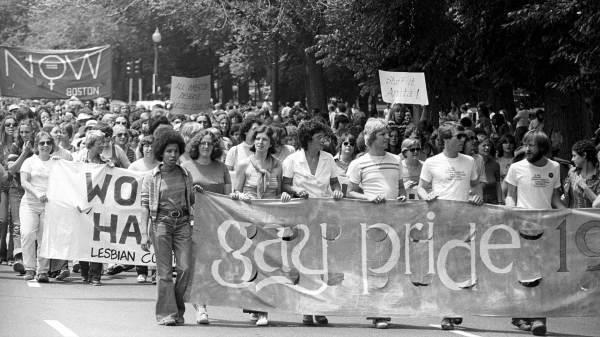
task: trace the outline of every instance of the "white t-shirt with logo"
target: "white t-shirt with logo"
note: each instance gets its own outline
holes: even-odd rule
[[[517,195],[516,206],[531,209],[552,209],[551,201],[554,190],[560,187],[560,168],[557,162],[550,160],[542,167],[535,166],[525,159],[510,165],[505,181],[513,186],[517,187]]]
[[[448,200],[467,201],[469,198],[469,193],[471,186],[471,181],[478,181],[478,173],[475,161],[472,157],[459,153],[457,157],[453,158],[449,158],[443,152],[429,158],[424,162],[420,177],[420,179],[431,183],[433,193],[437,195],[439,199]]]

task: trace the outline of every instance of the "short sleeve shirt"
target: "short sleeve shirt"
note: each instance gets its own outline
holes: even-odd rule
[[[293,178],[293,186],[305,190],[309,193],[309,197],[330,197],[332,193],[330,186],[330,179],[338,177],[339,169],[332,155],[323,151],[319,151],[319,158],[316,171],[314,175],[311,173],[304,150],[300,150],[291,154],[284,160],[282,165],[283,173],[283,177],[289,178]]]
[[[432,187],[432,192],[437,195],[439,199],[448,200],[467,201],[469,197],[469,192],[472,181],[478,180],[478,173],[475,161],[472,157],[459,153],[457,157],[453,158],[447,157],[443,152],[427,159],[424,163],[421,172],[420,179],[431,183]]]
[[[531,209],[552,209],[551,201],[554,190],[560,187],[560,171],[559,164],[552,160],[548,160],[546,164],[542,167],[535,166],[525,159],[511,165],[507,174],[505,181],[517,188],[517,195],[516,206]]]
[[[368,198],[372,198],[382,193],[386,199],[393,199],[398,196],[399,186],[399,182],[402,177],[402,167],[400,163],[399,157],[390,153],[386,152],[384,156],[373,156],[368,153],[351,162],[348,168],[347,173],[350,182],[358,185],[362,188],[364,195]]]

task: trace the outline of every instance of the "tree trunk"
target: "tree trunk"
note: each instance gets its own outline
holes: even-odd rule
[[[558,156],[565,159],[570,159],[570,147],[577,141],[585,139],[589,139],[593,131],[589,118],[589,114],[584,111],[584,102],[581,97],[574,95],[565,95],[552,90],[546,90],[545,95],[545,126],[544,130],[553,141],[553,147],[558,147],[559,151]],[[560,134],[562,141],[556,135]]]
[[[314,53],[305,51],[304,56],[305,69],[306,73],[307,82],[306,90],[308,112],[312,112],[312,109],[317,108],[322,112],[327,111],[327,105],[322,66],[317,63]]]
[[[250,100],[249,87],[249,83],[246,81],[239,83],[238,90],[238,99],[241,104],[245,104]]]
[[[279,113],[279,47],[277,43],[274,44],[275,54],[273,60],[271,82],[271,104],[272,114],[274,115]]]

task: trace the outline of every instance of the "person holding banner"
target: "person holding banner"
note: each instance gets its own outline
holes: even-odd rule
[[[149,237],[153,238],[158,277],[157,296],[155,313],[158,324],[167,326],[182,325],[184,321],[185,304],[184,297],[192,278],[192,240],[191,209],[194,204],[194,198],[192,180],[187,170],[181,167],[178,162],[181,153],[185,152],[185,144],[181,135],[172,129],[166,129],[153,141],[152,148],[155,159],[161,163],[143,178],[141,196],[142,215],[140,223],[141,239],[141,248],[147,252],[151,243]],[[177,275],[175,282],[173,282],[172,268],[172,257],[174,253]]]
[[[269,126],[264,125],[259,127],[250,136],[254,144],[250,148],[251,155],[245,159],[239,164],[235,173],[237,180],[234,191],[229,196],[234,200],[248,201],[252,199],[275,199],[280,197],[283,202],[291,200],[291,196],[285,192],[281,193],[282,177],[282,172],[281,163],[273,157],[275,143],[274,136],[275,131]],[[250,313],[257,326],[264,326],[268,325],[268,313],[266,312],[244,309],[244,312]]]
[[[152,149],[153,136],[144,136],[140,142],[138,151],[143,153],[143,157],[139,160],[135,161],[130,165],[128,169],[134,171],[145,172],[149,172],[158,166],[159,162],[154,156]],[[145,283],[148,278],[148,266],[136,266],[137,278],[137,283]],[[155,270],[152,277],[153,283],[155,278]]]
[[[194,189],[200,192],[208,191],[215,193],[228,195],[231,191],[231,182],[229,172],[226,166],[220,161],[223,151],[221,140],[209,129],[205,129],[200,131],[198,135],[194,136],[191,141],[187,144],[187,151],[192,160],[183,163],[182,167],[188,170],[192,178]],[[209,324],[208,316],[205,304],[193,304],[196,311],[196,324]],[[194,223],[199,226],[203,224],[199,220]]]
[[[600,191],[600,174],[596,148],[591,140],[583,140],[575,143],[572,147],[572,162],[576,165],[569,170],[563,186],[564,193],[562,199],[569,208],[591,208]]]
[[[516,162],[510,166],[505,180],[507,187],[507,195],[505,201],[506,206],[533,209],[564,209],[565,207],[560,198],[560,168],[558,163],[546,157],[551,149],[551,143],[549,137],[542,131],[528,131],[523,138],[523,146],[525,150],[525,159]],[[525,318],[524,317],[512,318],[512,324],[525,331],[531,331],[533,335],[546,335],[546,317]]]
[[[9,209],[9,188],[11,177],[9,175],[8,180],[0,184],[0,261],[3,262],[5,258],[16,272],[24,273],[21,255],[17,250],[12,250],[20,246],[20,239],[17,233],[15,240],[14,226],[11,224]],[[14,115],[7,115],[0,124],[0,146],[2,150],[1,164],[3,170],[7,171],[7,159],[9,155],[11,146],[15,140],[15,131],[18,124]],[[13,241],[12,245],[5,242],[7,236]]]
[[[437,199],[464,201],[468,201],[478,206],[483,204],[482,193],[477,166],[473,158],[460,152],[464,150],[467,137],[464,127],[455,122],[445,122],[438,130],[439,136],[444,148],[442,153],[426,159],[421,170],[420,179],[417,192],[420,199],[430,201]],[[443,317],[441,324],[442,330],[453,330],[454,326],[462,323],[462,317]],[[469,195],[472,190],[473,196]]]
[[[383,203],[388,199],[394,199],[402,202],[406,200],[406,193],[403,180],[402,166],[398,157],[390,153],[386,152],[389,140],[389,133],[386,121],[381,118],[369,118],[366,123],[364,129],[364,138],[367,148],[367,152],[362,156],[351,162],[348,168],[349,185],[347,194],[351,198],[368,200],[376,204]],[[380,329],[384,329],[388,327],[389,317],[371,317],[376,328]]]
[[[23,163],[20,169],[21,184],[25,192],[21,202],[19,213],[21,225],[21,235],[23,260],[25,265],[26,275],[25,280],[32,279],[33,275],[37,273],[36,279],[40,283],[49,283],[48,273],[50,266],[50,260],[40,256],[44,226],[44,214],[45,204],[48,200],[46,193],[48,185],[48,180],[52,165],[50,158],[55,146],[54,140],[49,133],[42,131],[36,135],[33,149],[34,155],[26,159]]]
[[[300,124],[298,130],[298,136],[301,150],[295,152],[290,155],[283,161],[282,185],[282,190],[293,196],[301,198],[332,198],[338,201],[344,197],[338,178],[338,168],[332,155],[322,150],[323,146],[323,140],[328,131],[328,127],[315,119],[312,119]],[[310,325],[315,321],[320,324],[328,324],[327,317],[320,315],[315,315],[313,320],[313,315],[303,315],[303,324]]]

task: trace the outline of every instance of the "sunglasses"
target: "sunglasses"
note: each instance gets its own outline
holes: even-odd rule
[[[412,153],[420,152],[421,150],[421,148],[413,148],[405,150],[408,151]]]
[[[467,137],[467,135],[463,133],[460,133],[455,135],[456,139],[460,140],[468,138]]]
[[[128,124],[124,121],[116,121],[115,124],[125,125]]]
[[[355,143],[353,142],[346,141],[342,143],[344,146],[355,146]]]
[[[41,141],[37,143],[39,144],[37,145],[41,146],[45,146],[45,145],[47,146],[52,145],[52,141]]]
[[[5,127],[15,127],[18,125],[15,123],[7,123],[6,122]]]

